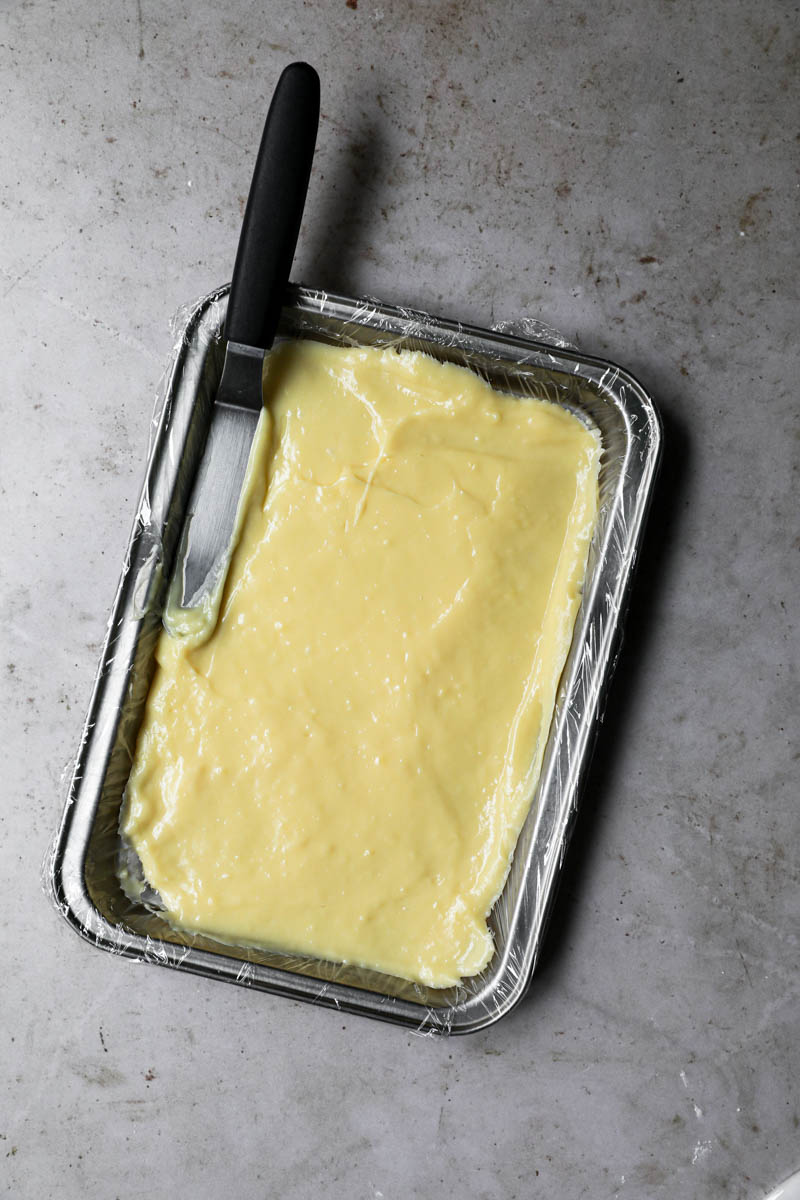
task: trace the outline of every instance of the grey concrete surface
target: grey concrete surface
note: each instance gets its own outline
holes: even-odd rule
[[[0,1023],[0,1191],[15,1197],[425,1197],[759,1198],[800,1164],[797,636],[798,6],[782,1],[605,0],[582,4],[336,0],[304,2],[4,2],[0,8],[2,168],[2,585],[2,1019]],[[59,819],[65,766],[75,752],[142,472],[154,392],[171,344],[169,321],[175,309],[229,278],[244,198],[268,96],[281,67],[298,56],[315,63],[323,79],[323,124],[294,279],[405,303],[483,324],[505,317],[536,315],[633,370],[658,399],[666,427],[666,458],[621,662],[555,920],[549,953],[527,1001],[501,1025],[467,1039],[431,1040],[359,1019],[115,959],[81,942],[51,908],[41,886],[41,861]]]

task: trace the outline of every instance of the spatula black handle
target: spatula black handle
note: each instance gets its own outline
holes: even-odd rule
[[[227,340],[267,350],[274,340],[297,241],[310,174],[319,120],[320,83],[316,71],[305,62],[296,62],[285,68],[277,84],[267,116],[246,208],[236,257],[225,326]]]

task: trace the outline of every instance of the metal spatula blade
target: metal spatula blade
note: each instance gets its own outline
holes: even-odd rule
[[[246,208],[233,275],[225,326],[227,343],[223,374],[216,396],[204,454],[187,508],[178,562],[180,603],[182,608],[195,608],[218,585],[227,570],[239,500],[261,408],[264,355],[273,345],[298,236],[309,179],[319,119],[319,78],[307,63],[293,63],[284,70],[278,82],[267,117]]]
[[[227,566],[241,490],[261,409],[261,392],[264,354],[248,347],[228,342],[223,372],[217,394],[204,452],[185,518],[183,555],[180,561],[182,607],[194,607],[216,586]],[[236,382],[247,381],[239,401],[229,400]]]

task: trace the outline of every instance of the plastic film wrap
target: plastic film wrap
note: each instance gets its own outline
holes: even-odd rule
[[[659,457],[660,427],[651,399],[630,375],[608,362],[583,356],[550,328],[537,321],[504,322],[491,330],[480,330],[368,299],[353,300],[307,288],[293,288],[283,313],[279,336],[311,338],[335,344],[415,349],[475,371],[499,391],[562,404],[599,433],[602,445],[599,514],[569,655],[562,675],[541,771],[502,892],[488,917],[497,950],[485,971],[453,988],[435,989],[355,966],[258,949],[234,947],[172,928],[159,911],[158,897],[145,886],[119,837],[119,814],[155,664],[154,656],[191,487],[202,456],[224,354],[223,328],[228,288],[221,288],[176,315],[174,352],[159,389],[151,427],[147,469],[81,742],[71,769],[62,819],[45,864],[46,884],[56,907],[83,938],[113,953],[401,1024],[423,1034],[471,1032],[489,1025],[516,1006],[530,985],[573,823],[596,727],[615,660],[630,580]]]

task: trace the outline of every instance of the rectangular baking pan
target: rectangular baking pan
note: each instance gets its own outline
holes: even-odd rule
[[[535,968],[612,667],[630,579],[660,453],[660,425],[651,399],[630,375],[610,363],[511,334],[473,328],[369,300],[354,300],[306,288],[292,288],[281,319],[280,336],[313,338],[334,344],[408,347],[471,368],[502,392],[540,398],[565,406],[598,431],[602,442],[599,519],[591,547],[583,597],[559,690],[542,769],[504,889],[489,917],[497,952],[482,974],[449,989],[433,989],[354,966],[253,949],[237,949],[173,929],[155,910],[126,896],[119,882],[119,813],[155,662],[154,655],[185,508],[202,452],[224,354],[222,331],[228,290],[222,287],[185,313],[154,427],[147,471],[60,827],[47,867],[52,898],[70,925],[93,944],[119,954],[437,1033],[463,1033],[481,1029],[508,1013],[524,996]]]

